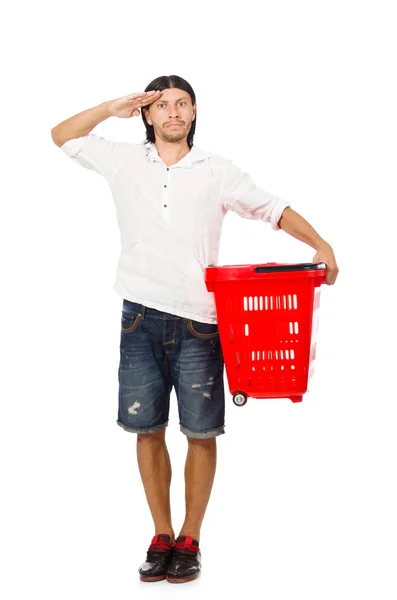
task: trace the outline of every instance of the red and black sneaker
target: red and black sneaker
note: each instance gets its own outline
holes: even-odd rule
[[[146,560],[139,568],[140,579],[143,581],[150,582],[160,581],[166,579],[166,572],[172,558],[175,545],[170,544],[170,536],[167,534],[159,534],[154,536],[147,552]]]
[[[191,537],[182,535],[177,538],[171,562],[166,573],[167,581],[173,583],[182,583],[190,581],[198,577],[201,567],[201,552],[199,549],[199,542]]]

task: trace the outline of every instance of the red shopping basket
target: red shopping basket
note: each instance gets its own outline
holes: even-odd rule
[[[300,402],[308,389],[308,384],[313,374],[320,299],[320,287],[326,276],[326,264],[287,264],[267,263],[260,265],[231,265],[218,267],[210,266],[205,269],[205,279],[207,290],[214,293],[219,332],[230,392],[236,405],[241,406],[247,402],[247,397],[262,398],[289,398],[294,402]]]

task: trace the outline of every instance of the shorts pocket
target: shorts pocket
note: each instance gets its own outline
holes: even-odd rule
[[[141,318],[141,313],[133,313],[123,310],[121,318],[121,331],[129,333],[133,332],[137,327]]]
[[[218,324],[204,323],[199,321],[188,319],[188,323],[189,331],[196,337],[207,339],[218,337],[219,333]]]

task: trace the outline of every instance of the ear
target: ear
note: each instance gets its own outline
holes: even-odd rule
[[[145,117],[147,122],[148,122],[149,125],[153,125],[152,124],[148,109],[144,108],[141,109],[145,112],[144,113]]]

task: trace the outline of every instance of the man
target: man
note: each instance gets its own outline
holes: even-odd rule
[[[260,219],[306,243],[317,251],[313,261],[327,263],[327,284],[333,284],[339,272],[331,246],[286,202],[257,187],[250,178],[229,160],[201,149],[193,144],[197,115],[195,94],[188,82],[177,76],[160,76],[149,84],[146,91],[109,101],[71,117],[52,129],[53,142],[77,163],[104,176],[110,186],[115,203],[121,235],[122,247],[114,289],[123,298],[120,351],[118,424],[127,431],[137,433],[137,459],[146,496],[154,522],[155,533],[139,572],[142,581],[166,580],[178,583],[196,579],[201,567],[200,530],[212,488],[216,466],[216,437],[224,432],[225,403],[223,377],[224,366],[213,295],[206,290],[203,272],[206,266],[217,264],[222,223],[228,209],[245,218]],[[171,464],[165,441],[170,395],[173,385],[176,391],[181,431],[187,436],[188,448],[185,470],[186,500],[185,520],[176,540],[171,521],[170,500]],[[137,144],[112,141],[90,133],[96,125],[111,116],[126,118],[140,115],[146,128],[146,142]]]

